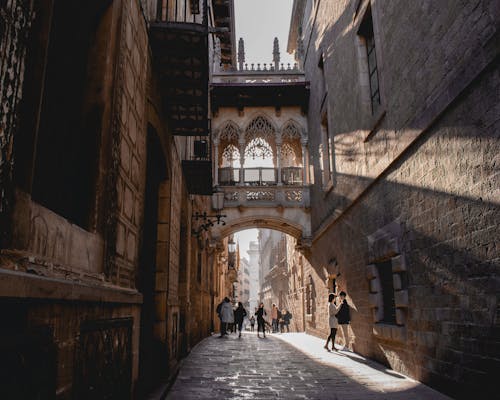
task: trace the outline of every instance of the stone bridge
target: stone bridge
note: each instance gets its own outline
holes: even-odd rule
[[[309,188],[305,186],[263,186],[259,187],[251,186],[225,186],[218,189],[224,192],[224,207],[222,211],[225,216],[226,225],[215,225],[211,230],[213,238],[217,240],[241,230],[252,228],[264,228],[277,230],[289,234],[297,239],[299,245],[308,245],[311,235],[311,228],[309,208]]]

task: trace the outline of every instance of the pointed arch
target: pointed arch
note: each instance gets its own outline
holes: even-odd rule
[[[252,140],[258,137],[262,138],[270,143],[275,142],[277,130],[275,126],[270,118],[263,114],[258,114],[253,117],[247,125],[244,131],[245,139],[247,143]]]
[[[218,131],[218,136],[219,142],[223,140],[228,142],[233,143],[233,141],[238,142],[241,132],[240,128],[235,122],[231,120],[226,120],[221,126]]]
[[[291,140],[296,139],[302,139],[303,135],[303,130],[300,124],[296,121],[292,119],[290,119],[284,123],[280,129],[281,135],[282,140],[287,140],[287,139]]]

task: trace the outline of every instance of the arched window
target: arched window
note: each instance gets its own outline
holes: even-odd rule
[[[222,167],[229,167],[233,168],[234,167],[239,166],[240,154],[239,149],[233,144],[228,144],[224,149],[222,153]]]
[[[274,139],[275,134],[275,130],[270,122],[266,118],[262,116],[258,116],[251,121],[247,127],[245,131],[245,140],[250,141],[257,137],[264,138],[270,140]]]

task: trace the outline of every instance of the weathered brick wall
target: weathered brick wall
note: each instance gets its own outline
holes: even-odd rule
[[[319,120],[320,110],[318,61],[320,52],[324,51],[330,133],[335,141],[334,189],[325,195],[317,184],[312,191],[312,220],[315,236],[311,259],[311,272],[320,302],[316,311],[322,313],[328,291],[323,268],[336,258],[341,274],[337,281],[339,289],[347,291],[354,309],[352,320],[356,351],[388,363],[394,368],[460,397],[475,389],[488,390],[488,380],[499,367],[497,298],[500,253],[498,227],[500,222],[498,160],[500,149],[498,138],[500,78],[498,61],[498,1],[448,2],[444,5],[430,2],[372,2],[382,100],[381,112],[373,117],[364,101],[364,89],[361,85],[356,33],[366,2],[361,2],[360,15],[354,18],[357,1],[321,2],[305,65],[307,78],[311,80],[311,98],[308,123],[314,164],[318,175]],[[403,330],[387,328],[373,322],[369,283],[365,267],[370,263],[399,253],[406,261],[408,284],[408,306]],[[384,250],[373,248],[383,230],[398,226],[388,237],[392,244]],[[319,333],[327,334],[325,328],[318,323]]]
[[[148,59],[148,40],[146,24],[137,1],[133,1],[124,5],[123,25],[120,52],[120,65],[122,73],[121,91],[117,94],[120,96],[121,110],[116,110],[120,116],[119,122],[120,144],[118,186],[118,216],[116,254],[116,269],[113,273],[113,280],[118,284],[131,287],[135,285],[135,269],[138,263],[138,246],[143,212],[146,154],[146,98],[147,64],[143,61]]]

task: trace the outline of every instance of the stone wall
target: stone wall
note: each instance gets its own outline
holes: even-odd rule
[[[330,281],[335,278],[339,289],[347,291],[353,309],[352,324],[355,351],[377,359],[408,375],[460,397],[480,389],[486,392],[499,365],[497,295],[498,291],[499,239],[497,226],[500,222],[498,180],[499,124],[498,1],[448,2],[444,4],[371,1],[381,98],[379,109],[373,115],[367,98],[366,73],[363,57],[363,44],[357,32],[367,9],[367,1],[319,2],[319,12],[306,20],[315,21],[311,38],[304,37],[306,78],[312,82],[308,125],[316,182],[320,181],[319,153],[321,116],[326,112],[330,134],[334,142],[333,187],[326,192],[317,184],[312,191],[313,246],[309,258],[311,266],[305,275],[311,275],[319,302],[316,309],[319,318],[309,320],[306,330],[326,336],[326,302]],[[396,324],[380,323],[380,289],[370,266],[384,261],[391,262],[396,300]],[[326,101],[322,107],[323,92],[318,62],[322,53],[327,91]]]

